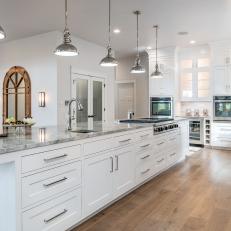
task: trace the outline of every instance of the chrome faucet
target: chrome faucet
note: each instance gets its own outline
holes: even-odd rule
[[[73,102],[76,102],[77,110],[79,111],[83,111],[83,105],[81,103],[79,98],[76,98],[72,99],[66,102],[68,106],[68,118],[69,116],[68,121],[68,130],[72,130],[72,125],[71,110],[71,106]]]

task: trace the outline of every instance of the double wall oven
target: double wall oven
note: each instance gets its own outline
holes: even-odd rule
[[[213,117],[214,121],[231,121],[231,96],[214,96],[213,101]]]
[[[151,97],[150,100],[150,117],[155,118],[162,118],[171,119],[174,117],[173,114],[173,98],[171,97]]]

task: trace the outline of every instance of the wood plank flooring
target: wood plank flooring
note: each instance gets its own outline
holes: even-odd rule
[[[72,231],[193,231],[231,231],[231,151],[222,151],[205,149],[187,158],[185,162],[181,163],[155,178],[124,198],[117,202],[74,230]]]

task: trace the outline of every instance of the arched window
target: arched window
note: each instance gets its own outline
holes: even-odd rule
[[[31,83],[29,75],[27,71],[22,67],[18,66],[14,66],[7,72],[4,79],[3,88],[3,123],[5,122],[6,118],[10,117],[14,117],[17,121],[21,121],[26,117],[31,117]]]

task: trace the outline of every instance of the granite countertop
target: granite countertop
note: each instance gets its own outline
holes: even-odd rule
[[[94,137],[111,134],[119,132],[127,131],[152,126],[152,124],[136,124],[120,123],[116,122],[108,124],[104,123],[96,122],[91,129],[87,123],[82,124],[76,129],[87,129],[92,130],[95,132],[87,133],[77,133],[68,131],[63,127],[59,127],[53,126],[41,128],[35,127],[30,128],[30,127],[25,128],[21,128],[21,130],[16,133],[16,128],[4,128],[4,133],[7,132],[8,136],[4,138],[0,137],[0,154],[2,154],[29,149],[60,143],[71,141],[76,141]]]
[[[19,151],[55,144],[62,143],[70,141],[76,141],[94,137],[112,134],[114,133],[128,131],[147,127],[151,127],[154,125],[150,123],[118,123],[120,122],[108,123],[94,122],[93,127],[92,127],[87,123],[78,124],[78,129],[87,129],[92,130],[95,132],[87,133],[77,133],[68,131],[63,127],[58,127],[54,126],[41,128],[36,127],[32,127],[22,128],[17,133],[15,128],[4,128],[4,132],[7,132],[8,136],[4,138],[0,138],[0,154],[4,154],[12,152]],[[174,119],[177,122],[188,119],[182,117],[178,117]]]

